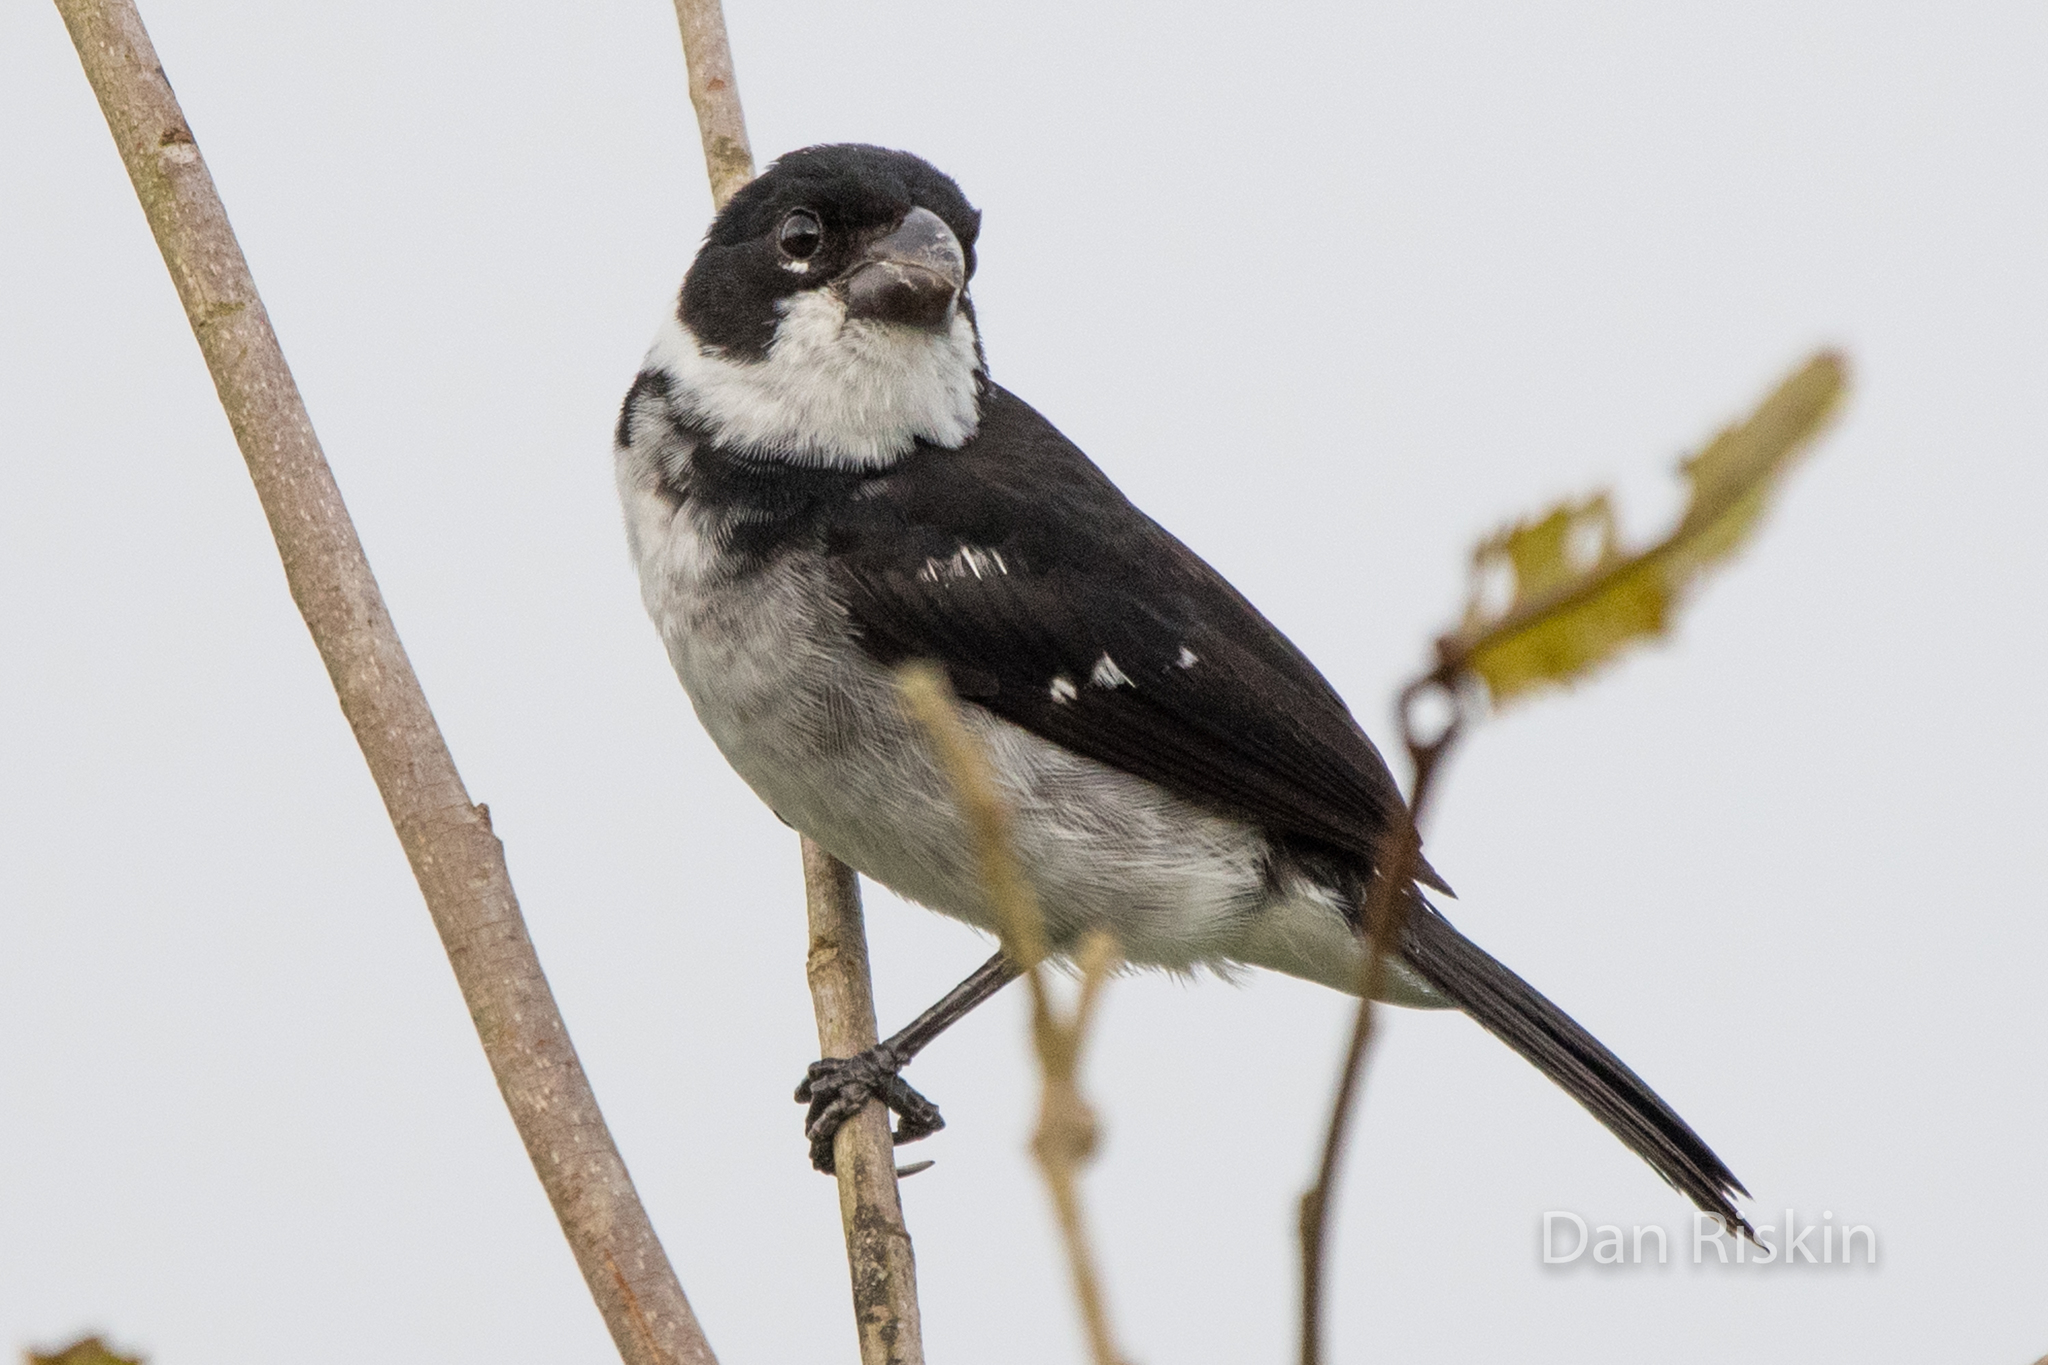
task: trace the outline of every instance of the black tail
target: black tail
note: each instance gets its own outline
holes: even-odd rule
[[[1429,983],[1571,1095],[1634,1152],[1703,1211],[1721,1216],[1727,1228],[1749,1230],[1730,1197],[1749,1193],[1696,1133],[1639,1077],[1589,1033],[1528,984],[1467,939],[1418,895],[1411,902],[1401,956]]]

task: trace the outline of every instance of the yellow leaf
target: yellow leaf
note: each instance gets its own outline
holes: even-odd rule
[[[107,1348],[100,1338],[93,1336],[84,1338],[53,1354],[26,1353],[27,1365],[143,1365],[142,1358],[117,1355]]]
[[[1732,556],[1753,533],[1778,485],[1837,408],[1846,380],[1846,364],[1838,354],[1822,351],[1781,384],[1748,419],[1726,429],[1680,469],[1690,485],[1690,502],[1667,537],[1638,552],[1621,550],[1608,495],[1560,505],[1539,518],[1515,524],[1485,541],[1474,552],[1474,587],[1459,628],[1438,642],[1439,665],[1448,673],[1469,672],[1482,680],[1496,706],[1540,686],[1568,684],[1613,658],[1631,643],[1664,633],[1680,601],[1701,571]]]

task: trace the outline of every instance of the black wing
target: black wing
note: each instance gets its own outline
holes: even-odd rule
[[[1283,833],[1369,862],[1403,802],[1386,765],[1332,689],[1300,652],[1206,564],[1127,502],[1077,448],[1013,395],[991,390],[978,437],[956,453],[924,450],[831,504],[826,547],[864,645],[886,664],[919,657],[941,662],[961,694],[1047,739]],[[1417,894],[1402,945],[1403,956],[1430,983],[1553,1079],[1697,1205],[1746,1230],[1729,1197],[1743,1187],[1700,1138],[1618,1058],[1533,988],[1467,940]],[[1441,886],[1427,866],[1419,880]]]
[[[871,479],[829,514],[826,548],[864,646],[886,664],[917,657],[942,663],[961,695],[1056,743],[1277,831],[1370,860],[1403,801],[1385,762],[1315,667],[1214,570],[1125,499],[1085,455],[1025,403],[991,385],[977,436],[957,452],[921,448],[885,474]]]

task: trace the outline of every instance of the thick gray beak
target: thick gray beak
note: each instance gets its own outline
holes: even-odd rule
[[[857,263],[841,276],[836,286],[846,300],[848,317],[904,324],[937,331],[947,326],[965,279],[965,255],[959,241],[941,218],[925,208],[913,208],[893,232],[872,244]]]

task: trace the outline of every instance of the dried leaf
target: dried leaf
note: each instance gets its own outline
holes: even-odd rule
[[[1438,643],[1439,663],[1450,672],[1469,672],[1482,680],[1496,706],[1538,687],[1572,683],[1637,641],[1664,633],[1679,602],[1703,570],[1732,556],[1753,533],[1778,485],[1837,408],[1847,379],[1841,356],[1822,351],[1781,384],[1748,419],[1726,429],[1680,469],[1690,484],[1690,502],[1667,537],[1638,552],[1621,549],[1608,495],[1560,505],[1539,518],[1512,526],[1483,542],[1474,552],[1474,585],[1461,626]]]
[[[108,1348],[99,1337],[90,1335],[53,1354],[25,1353],[26,1365],[144,1365],[143,1358],[117,1355]]]

